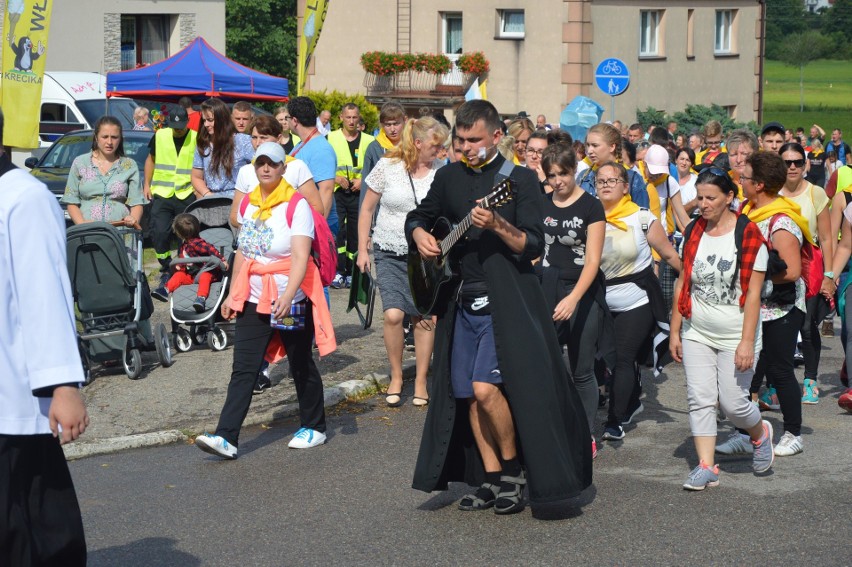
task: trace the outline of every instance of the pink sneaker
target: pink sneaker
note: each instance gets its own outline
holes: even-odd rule
[[[597,446],[596,441],[593,436],[591,443],[592,449],[592,456],[594,460],[597,456],[598,451],[597,450]]]
[[[839,407],[843,408],[848,412],[852,413],[852,388],[849,388],[839,397],[838,402]]]

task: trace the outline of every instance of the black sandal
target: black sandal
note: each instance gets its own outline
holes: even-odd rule
[[[489,483],[485,483],[473,493],[466,495],[459,501],[458,508],[464,511],[475,511],[484,510],[494,506],[500,486]]]
[[[500,479],[501,483],[500,490],[494,503],[494,510],[496,514],[511,514],[519,512],[525,508],[525,504],[523,500],[523,491],[526,484],[525,474],[522,470],[520,475],[516,477],[501,475]]]

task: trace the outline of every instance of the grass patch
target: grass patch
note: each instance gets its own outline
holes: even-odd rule
[[[764,122],[779,121],[787,127],[793,129],[801,126],[807,131],[812,123],[817,123],[829,132],[834,128],[840,128],[845,132],[852,134],[852,65],[849,61],[818,60],[805,67],[804,78],[805,108],[804,112],[799,112],[799,70],[776,61],[767,61],[765,67],[764,104]]]

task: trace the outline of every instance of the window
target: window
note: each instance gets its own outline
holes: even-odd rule
[[[729,54],[734,53],[733,36],[734,38],[734,22],[736,14],[736,10],[716,10],[715,39],[714,54]]]
[[[129,15],[121,15],[121,57],[122,71],[153,63],[168,57],[169,21],[170,17],[166,15],[143,16]]]
[[[445,13],[442,15],[443,25],[443,53],[450,55],[459,55],[463,53],[462,38],[462,13]]]
[[[660,35],[663,12],[662,10],[642,10],[640,13],[640,57],[653,57],[663,55],[662,46]]]
[[[523,10],[498,10],[498,28],[497,37],[504,39],[523,39],[525,35],[525,15]]]
[[[687,12],[687,42],[686,55],[688,59],[694,58],[694,24],[695,10],[690,8]]]

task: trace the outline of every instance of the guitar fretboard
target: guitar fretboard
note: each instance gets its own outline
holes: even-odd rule
[[[440,243],[441,257],[446,256],[462,235],[470,228],[472,221],[472,210]],[[484,208],[488,208],[488,199],[486,198],[480,202],[479,207]]]

